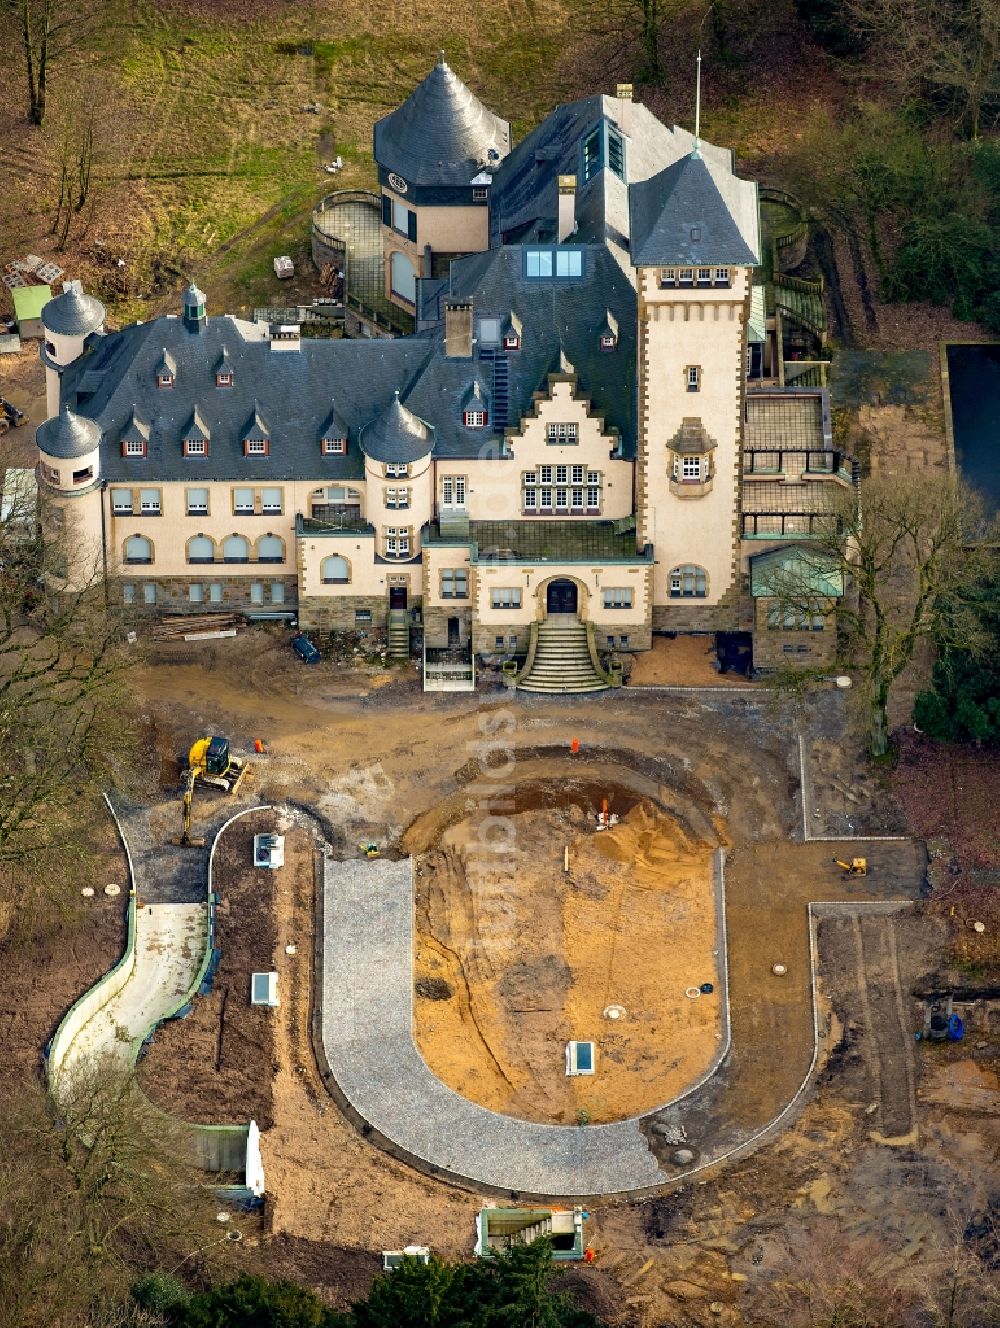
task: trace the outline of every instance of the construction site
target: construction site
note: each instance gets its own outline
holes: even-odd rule
[[[624,690],[591,708],[556,697],[428,696],[401,670],[303,668],[276,634],[257,628],[252,652],[239,640],[154,644],[139,671],[161,783],[148,805],[108,807],[122,846],[118,897],[94,896],[91,964],[64,999],[47,1065],[54,1091],[77,1057],[110,1051],[138,1065],[138,1085],[159,1108],[187,1123],[201,1167],[244,1211],[239,1258],[307,1281],[338,1305],[364,1294],[375,1270],[409,1249],[455,1258],[548,1234],[576,1302],[620,1325],[739,1323],[755,1289],[777,1275],[798,1232],[820,1241],[833,1223],[844,1240],[892,1228],[915,1257],[940,1235],[928,1198],[990,1212],[989,1154],[996,1144],[995,1006],[982,998],[960,1005],[967,1041],[913,1041],[929,1020],[948,921],[927,914],[927,856],[890,793],[838,739],[845,699],[833,688],[794,714],[757,689]],[[112,921],[129,900],[124,934]]]

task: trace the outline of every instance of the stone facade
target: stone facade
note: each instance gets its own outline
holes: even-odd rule
[[[769,625],[775,610],[780,614],[782,606],[780,601],[760,596],[754,602],[753,664],[755,669],[766,671],[792,667],[803,668],[825,668],[834,666],[837,652],[837,637],[835,614],[826,614],[823,629],[787,630]]]

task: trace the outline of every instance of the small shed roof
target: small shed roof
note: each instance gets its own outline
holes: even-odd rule
[[[16,287],[12,292],[15,316],[19,322],[40,319],[42,308],[52,299],[50,287],[46,285]]]
[[[796,545],[771,551],[751,559],[751,593],[754,598],[761,597],[793,599],[797,596],[820,596],[828,598],[840,598],[844,592],[843,572],[836,560],[827,552]]]

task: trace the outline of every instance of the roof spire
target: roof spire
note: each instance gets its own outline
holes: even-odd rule
[[[439,52],[439,63],[442,65],[446,65],[445,51],[442,48]]]
[[[701,83],[701,52],[699,47],[696,63],[696,98],[694,144],[691,156],[700,160],[700,105]]]

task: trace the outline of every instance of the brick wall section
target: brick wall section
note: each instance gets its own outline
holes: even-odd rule
[[[793,667],[812,668],[833,666],[836,658],[836,625],[833,616],[827,618],[824,631],[788,631],[769,628],[768,617],[771,606],[780,602],[760,596],[755,601],[755,628],[753,638],[753,664],[756,669],[765,670]]]

